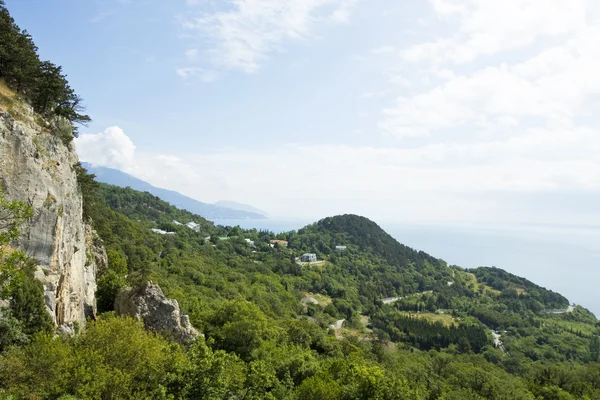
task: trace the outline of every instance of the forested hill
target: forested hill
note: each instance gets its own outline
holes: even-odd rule
[[[581,306],[570,309],[564,297],[496,268],[465,270],[399,244],[372,221],[353,215],[330,217],[295,232],[278,233],[219,226],[186,211],[178,210],[151,194],[95,183],[83,170],[80,177],[87,212],[108,250],[109,267],[99,272],[97,297],[101,316],[74,340],[42,334],[19,340],[20,347],[10,347],[13,336],[0,335],[4,355],[0,356],[0,392],[20,397],[57,398],[66,393],[81,398],[111,398],[108,394],[117,393],[119,398],[167,398],[214,399],[218,398],[277,399],[600,399],[600,348],[598,320]],[[158,283],[170,297],[175,297],[205,337],[187,351],[163,337],[144,332],[138,324],[111,315],[115,296],[124,286],[140,284],[148,280]],[[297,258],[306,253],[316,253],[317,261],[303,262]],[[172,222],[193,223],[195,229]],[[126,364],[120,361],[124,353],[129,354]]]
[[[325,218],[314,224],[306,227],[299,231],[301,234],[308,235],[312,233],[316,233],[322,235],[326,234],[330,236],[339,243],[346,242],[359,246],[364,250],[368,250],[377,255],[383,258],[392,265],[406,265],[410,263],[418,263],[427,262],[434,266],[445,267],[445,263],[421,251],[416,251],[400,243],[386,232],[374,222],[364,217],[353,215],[343,215]]]

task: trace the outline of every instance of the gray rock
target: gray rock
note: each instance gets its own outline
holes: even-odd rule
[[[57,326],[70,325],[76,322],[83,327],[87,317],[92,317],[96,314],[95,283],[96,271],[106,259],[105,253],[91,228],[84,222],[82,214],[82,197],[73,166],[78,162],[73,144],[65,145],[60,138],[50,134],[42,127],[35,123],[35,115],[25,108],[25,114],[16,120],[7,112],[0,109],[0,180],[6,188],[6,197],[11,200],[25,201],[31,205],[34,211],[34,218],[21,227],[22,236],[16,245],[39,262],[39,271],[35,274],[43,283],[47,308]]]
[[[146,328],[172,336],[174,340],[185,345],[192,343],[199,335],[198,331],[192,326],[187,315],[182,314],[177,301],[173,299],[168,299],[163,293],[160,287],[148,281],[146,284],[134,289],[129,288],[124,290],[119,293],[115,301],[115,311],[117,315],[127,315],[143,322]]]

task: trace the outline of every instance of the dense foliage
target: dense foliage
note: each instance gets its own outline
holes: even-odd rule
[[[22,201],[10,201],[5,199],[2,186],[0,184],[0,300],[8,301],[8,306],[0,309],[0,352],[11,345],[26,344],[31,335],[39,331],[49,331],[53,328],[50,316],[47,312],[44,301],[42,284],[34,278],[35,262],[27,257],[23,252],[16,249],[12,246],[19,238],[20,234],[19,228],[22,223],[33,216],[33,209]]]
[[[177,299],[205,337],[187,350],[144,329],[137,323],[106,313],[76,338],[53,338],[43,333],[6,351],[0,362],[0,368],[16,371],[0,381],[1,388],[19,398],[30,392],[41,398],[55,398],[67,394],[80,398],[136,398],[361,399],[600,399],[600,344],[596,317],[580,306],[566,313],[567,301],[562,296],[496,268],[462,270],[391,240],[378,226],[365,218],[349,215],[330,218],[296,232],[279,233],[218,226],[190,213],[172,207],[150,194],[95,183],[84,171],[80,172],[92,220],[106,246],[110,260],[108,268],[100,272],[98,295],[100,308],[110,311],[115,294],[123,287],[151,279],[160,284],[168,295]],[[299,263],[296,258],[305,252],[318,253],[318,264]],[[43,380],[33,379],[38,364],[63,374],[47,374]],[[493,346],[491,328],[501,334],[502,348]],[[37,355],[41,347],[52,349],[44,364]],[[163,236],[152,231],[153,227],[176,234]],[[114,354],[131,354],[126,364]],[[549,314],[546,310],[564,308],[564,313]],[[288,241],[287,247],[280,242],[271,247],[271,239]],[[179,224],[198,223],[197,230]],[[341,327],[329,327],[339,320]]]
[[[462,269],[400,244],[369,219],[353,215],[330,217],[295,232],[279,233],[218,226],[194,214],[175,208],[148,193],[99,184],[79,164],[74,166],[83,198],[83,216],[93,223],[107,250],[108,265],[97,273],[99,317],[72,336],[57,335],[45,309],[41,284],[33,278],[36,263],[14,248],[20,225],[34,213],[25,203],[5,200],[0,192],[0,357],[0,399],[330,399],[427,400],[600,399],[600,322],[585,308],[570,306],[565,297],[497,268]],[[62,116],[76,122],[78,101],[57,66],[40,62],[31,37],[15,25],[0,0],[0,77],[29,100],[42,115]],[[203,335],[188,349],[130,319],[113,315],[114,298],[123,287],[141,284],[150,279],[159,284],[167,295],[176,299]],[[299,258],[304,253],[315,253],[319,261],[304,264]]]
[[[22,30],[18,27],[5,6],[4,1],[0,0],[0,78],[11,88],[20,94],[33,108],[40,115],[49,120],[54,121],[53,131],[58,134],[64,134],[59,130],[60,124],[57,122],[61,117],[72,123],[87,123],[92,119],[87,115],[83,114],[84,110],[81,97],[71,88],[61,66],[56,65],[49,61],[40,60],[36,46],[31,36],[26,30]],[[73,134],[77,133],[76,128],[68,131]],[[62,137],[67,141],[71,137]]]

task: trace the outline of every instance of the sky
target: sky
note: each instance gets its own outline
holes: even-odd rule
[[[42,57],[62,65],[73,87],[83,97],[94,122],[83,129],[75,144],[80,158],[95,165],[120,169],[156,186],[178,191],[201,201],[233,200],[253,205],[276,217],[311,219],[342,213],[356,213],[381,221],[432,223],[525,223],[578,226],[600,225],[600,25],[600,3],[596,0],[224,0],[6,0],[7,5],[19,25],[32,33]]]

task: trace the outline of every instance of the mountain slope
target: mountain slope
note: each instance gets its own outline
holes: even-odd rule
[[[130,187],[135,190],[147,192],[159,197],[176,207],[187,210],[208,219],[265,219],[266,217],[259,213],[230,208],[204,203],[191,198],[174,191],[158,188],[148,183],[121,171],[115,169],[103,167],[97,167],[84,163],[82,165],[92,174],[96,175],[97,181],[122,187]]]
[[[146,393],[162,388],[177,398],[213,398],[212,393],[220,393],[219,398],[346,399],[524,399],[600,399],[598,320],[581,306],[567,309],[564,314],[551,314],[543,309],[566,304],[564,298],[523,279],[496,269],[464,270],[398,243],[372,221],[355,215],[330,217],[295,232],[276,234],[216,225],[147,193],[103,184],[98,187],[92,218],[108,249],[109,267],[99,272],[99,310],[108,311],[122,286],[150,280],[160,285],[168,296],[176,298],[193,323],[205,336],[185,354],[176,344],[153,368],[163,371],[146,378],[140,390],[137,378],[119,388]],[[105,314],[75,341],[37,337],[25,349],[0,356],[0,369],[12,368],[0,382],[0,393],[45,396],[44,387],[57,387],[56,395],[93,389],[75,373],[88,365],[80,365],[87,351],[95,351],[105,370],[117,374],[147,367],[143,354],[157,355],[168,343],[148,338],[130,323]],[[44,382],[25,380],[41,361],[35,356],[58,348],[61,352],[43,364],[67,377],[63,386],[57,386],[56,374],[40,374]],[[94,389],[106,397],[115,390],[110,380],[94,380]],[[134,346],[142,357],[118,363],[123,348]],[[295,258],[305,252],[317,253],[318,262],[298,263]],[[172,219],[200,224],[198,231],[172,223]],[[288,246],[269,247],[273,239],[288,240]],[[175,234],[163,235],[151,231],[157,227]]]
[[[215,202],[215,205],[222,207],[243,211],[260,214],[267,216],[268,213],[264,211],[250,205],[245,204],[233,201],[223,200]]]

